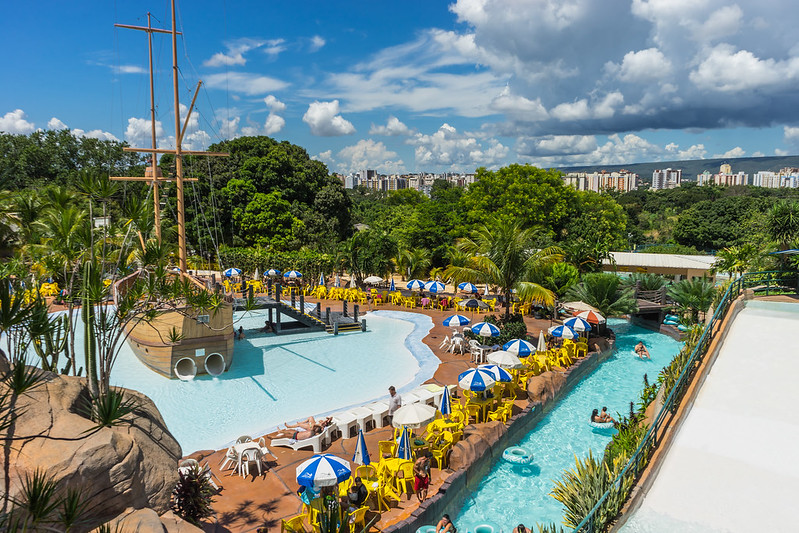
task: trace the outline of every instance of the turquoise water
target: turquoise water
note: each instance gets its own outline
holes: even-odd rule
[[[235,342],[234,360],[230,370],[218,378],[201,374],[191,381],[170,380],[148,369],[139,361],[125,342],[111,373],[111,384],[140,391],[152,399],[186,454],[202,449],[219,449],[239,436],[263,434],[284,422],[323,414],[358,405],[386,396],[388,387],[394,384],[401,393],[430,378],[435,371],[437,358],[428,347],[419,341],[433,325],[429,316],[397,312],[366,315],[368,331],[333,335],[323,332],[299,333],[278,336],[259,332],[265,320],[265,311],[234,314],[235,327],[244,326],[246,338]],[[76,347],[82,347],[82,326],[76,330]]]
[[[596,455],[601,455],[611,436],[611,430],[599,430],[588,425],[592,409],[607,406],[609,413],[617,419],[616,413],[629,414],[629,402],[638,400],[645,372],[651,382],[679,350],[681,344],[667,336],[634,326],[622,320],[610,320],[609,324],[616,334],[617,351],[569,392],[517,445],[533,452],[533,462],[526,466],[513,465],[500,459],[467,500],[454,521],[460,532],[474,531],[474,527],[482,523],[494,524],[505,533],[510,533],[517,524],[522,523],[529,528],[537,522],[562,524],[562,505],[550,495],[555,479],[560,479],[563,470],[574,468],[575,456],[582,458],[587,457],[589,449]],[[639,340],[645,341],[653,360],[639,360],[632,350]]]

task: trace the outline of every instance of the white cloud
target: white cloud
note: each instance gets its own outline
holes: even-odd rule
[[[761,151],[757,151],[752,153],[752,157],[763,157],[766,155]]]
[[[152,138],[151,129],[152,122],[148,119],[134,117],[130,117],[125,131],[124,138],[131,146],[140,148],[143,147],[150,147]],[[163,126],[161,121],[156,120],[156,138],[158,141],[158,146],[164,147],[164,143],[168,142]],[[169,146],[174,146],[174,137],[172,137]]]
[[[270,94],[264,98],[264,102],[267,107],[271,112],[275,113],[279,113],[285,111],[286,107],[284,103],[280,101],[274,96]]]
[[[362,139],[354,145],[345,147],[338,152],[336,159],[340,171],[345,172],[357,171],[363,169],[374,169],[380,172],[391,173],[404,171],[404,163],[401,159],[397,159],[398,154],[390,150],[381,142],[376,142],[371,139]],[[326,159],[330,159],[330,151],[320,154],[320,156],[327,155]]]
[[[593,118],[600,119],[604,119],[612,117],[615,113],[617,107],[623,103],[624,98],[621,92],[615,91],[605,95],[600,101],[594,103],[593,109],[586,98],[573,102],[560,104],[551,110],[551,115],[559,120],[563,122],[584,120]]]
[[[318,154],[310,157],[314,160],[322,161],[330,165],[335,162],[335,160],[332,155],[332,150],[329,149]]]
[[[707,152],[705,146],[702,144],[695,144],[684,150],[680,150],[679,145],[675,143],[670,143],[665,146],[665,151],[672,155],[669,157],[676,160],[693,160],[704,159]]]
[[[285,40],[281,38],[282,39],[275,39],[266,41],[266,45],[263,49],[264,53],[265,53],[273,59],[282,52],[286,50]]]
[[[777,148],[775,148],[774,152],[776,156],[786,156],[790,155],[790,151]]]
[[[607,141],[603,144],[598,144],[594,150],[585,153],[545,156],[541,156],[520,154],[522,158],[544,168],[563,166],[596,165],[614,165],[645,161],[654,161],[661,160],[664,153],[663,149],[634,134],[629,134],[622,136],[615,134],[609,136]],[[568,142],[562,142],[565,148],[570,148]],[[528,146],[520,144],[520,149]],[[558,141],[553,141],[554,146]]]
[[[525,139],[521,140],[517,148],[517,153],[530,156],[542,156],[565,155],[584,154],[593,152],[597,147],[597,142],[595,136],[591,135],[587,136],[583,135],[559,135]]]
[[[656,48],[650,48],[639,51],[629,51],[624,57],[618,75],[619,79],[626,82],[647,82],[658,79],[667,78],[671,74],[672,68],[671,62],[665,57],[661,51]]]
[[[322,102],[316,101],[310,104],[306,112],[303,117],[303,121],[307,123],[310,127],[311,133],[318,136],[335,136],[346,135],[354,133],[355,129],[352,123],[343,118],[339,113],[339,100],[334,100],[329,102]]]
[[[519,95],[511,94],[510,88],[507,85],[500,94],[491,101],[490,108],[494,110],[506,114],[511,120],[536,121],[545,120],[550,116],[542,104],[540,98],[532,100]]]
[[[690,80],[701,89],[729,92],[736,92],[777,85],[782,85],[795,80],[799,77],[799,57],[795,57],[788,60],[780,61],[772,59],[760,59],[748,50],[736,50],[731,45],[722,44],[715,47],[689,76]]]
[[[253,73],[235,72],[228,72],[209,75],[205,79],[206,85],[211,88],[235,92],[240,92],[249,95],[257,95],[281,90],[288,87],[288,83],[278,79]]]
[[[122,74],[145,74],[149,71],[143,67],[135,65],[120,65],[118,66],[112,66],[113,73]]]
[[[318,35],[316,35],[311,38],[310,51],[315,52],[325,46],[327,40]]]
[[[712,157],[717,158],[738,158],[743,157],[746,153],[744,149],[737,145],[736,147],[725,152],[721,154],[716,154]]]
[[[274,134],[282,130],[285,125],[285,121],[283,117],[270,113],[267,117],[264,126],[264,134],[269,136]]]
[[[247,61],[243,55],[250,51],[262,47],[270,42],[261,39],[239,38],[225,43],[226,52],[220,52],[213,54],[211,58],[203,62],[203,66],[209,67],[232,66],[244,66]]]
[[[0,132],[3,132],[13,134],[28,134],[34,131],[35,127],[34,123],[27,121],[25,112],[20,109],[16,109],[16,110],[8,112],[0,118]]]
[[[374,135],[395,136],[405,136],[410,135],[414,132],[395,116],[389,116],[386,125],[377,126],[372,124],[368,134]]]
[[[799,143],[799,127],[784,126],[783,131],[784,129],[784,138],[785,142],[792,143]]]
[[[203,66],[209,67],[230,66],[234,66],[238,65],[242,66],[246,64],[246,60],[241,53],[228,53],[218,52],[214,54],[207,60],[203,62]]]
[[[48,121],[47,128],[53,130],[59,130],[68,129],[68,126],[62,121],[55,117],[53,117]]]
[[[415,146],[415,159],[418,168],[433,166],[444,166],[456,169],[472,169],[477,166],[495,166],[502,163],[509,152],[508,148],[495,139],[489,139],[484,147],[474,136],[458,133],[456,129],[445,122],[433,135],[426,135],[418,133],[406,142]]]

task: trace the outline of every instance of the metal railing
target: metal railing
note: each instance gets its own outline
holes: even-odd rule
[[[625,486],[625,482],[635,479],[646,466],[648,461],[658,444],[657,440],[659,432],[666,423],[668,414],[676,411],[682,398],[682,394],[690,383],[696,368],[706,353],[708,347],[715,336],[719,332],[718,327],[725,316],[731,304],[744,289],[752,289],[757,293],[772,294],[776,292],[785,293],[799,293],[799,272],[768,271],[747,273],[731,281],[726,289],[711,318],[706,324],[684,367],[643,439],[622,470],[586,516],[573,531],[593,533],[602,529],[595,529],[595,520],[599,511],[611,495],[617,495],[621,487]],[[601,528],[607,524],[597,524]]]

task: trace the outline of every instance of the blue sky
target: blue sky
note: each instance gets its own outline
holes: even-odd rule
[[[620,164],[645,161],[799,154],[799,45],[794,36],[799,7],[788,0],[734,2],[711,0],[484,0],[376,2],[321,1],[287,2],[195,0],[178,5],[181,103],[189,104],[196,80],[204,80],[185,143],[195,149],[232,136],[262,134],[296,143],[340,173],[373,167],[385,173],[409,171],[465,171],[520,162],[543,166]],[[135,146],[150,146],[146,34],[113,27],[115,22],[145,26],[149,9],[158,28],[170,26],[168,1],[11,2],[4,6],[5,27],[0,36],[4,82],[0,87],[0,131],[19,133],[68,127],[79,135],[126,140]],[[170,37],[154,35],[160,146],[174,142]]]

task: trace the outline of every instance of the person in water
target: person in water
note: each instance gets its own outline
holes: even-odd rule
[[[607,412],[607,407],[603,407],[601,413],[600,413],[598,409],[593,409],[591,416],[591,422],[598,423],[606,423],[611,422],[615,423],[616,422]]]
[[[522,524],[519,524],[514,528],[512,533],[528,533],[528,529]]]
[[[436,527],[436,533],[455,533],[457,531],[448,514],[444,514],[442,518],[438,523]]]
[[[635,346],[634,350],[640,359],[651,359],[650,355],[647,349],[642,341],[638,341],[640,342]]]
[[[244,331],[242,326],[241,325],[238,331],[238,340],[243,340],[245,337]]]

